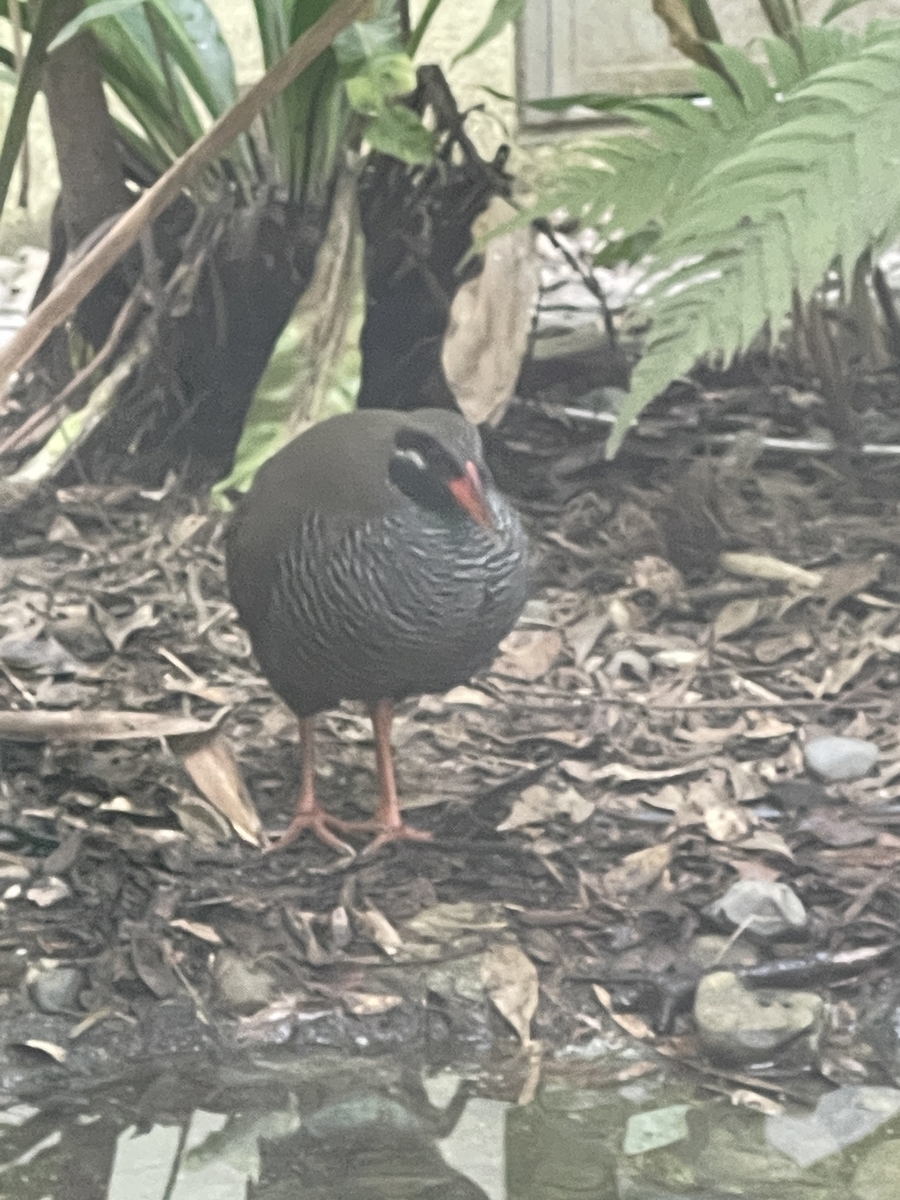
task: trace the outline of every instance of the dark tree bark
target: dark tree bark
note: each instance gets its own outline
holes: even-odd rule
[[[44,86],[62,186],[59,209],[63,237],[56,225],[50,262],[38,297],[47,292],[66,255],[77,249],[97,228],[127,208],[131,200],[116,147],[115,129],[106,104],[95,39],[86,29],[49,55],[44,76]],[[96,347],[102,344],[136,277],[138,256],[133,255],[112,271],[101,286],[79,307],[76,324],[83,337]],[[83,10],[82,0],[55,0],[66,22]]]
[[[460,285],[481,270],[480,260],[472,259],[461,272],[460,265],[472,246],[472,222],[486,209],[493,195],[510,195],[512,178],[504,169],[509,147],[501,146],[492,162],[484,161],[464,131],[464,119],[439,68],[429,65],[418,70],[418,85],[407,104],[420,115],[431,109],[441,146],[434,163],[412,167],[381,153],[370,154],[359,185],[361,221],[365,237],[366,318],[361,337],[363,363],[358,407],[413,409],[426,406],[453,408],[457,405],[443,372],[441,353],[453,299]]]

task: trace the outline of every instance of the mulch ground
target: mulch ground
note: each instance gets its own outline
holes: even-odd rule
[[[808,394],[745,387],[712,393],[696,388],[649,422],[616,464],[605,463],[598,428],[533,403],[515,408],[490,446],[497,476],[527,517],[535,552],[534,597],[493,667],[466,687],[401,704],[395,731],[397,770],[409,820],[434,833],[430,844],[401,844],[345,862],[310,838],[272,855],[253,844],[254,813],[229,770],[230,746],[265,829],[287,823],[299,777],[295,723],[259,675],[225,592],[220,515],[171,487],[158,493],[83,485],[60,491],[8,535],[0,566],[0,704],[23,725],[2,747],[0,984],[2,1041],[60,1061],[89,1046],[88,1067],[133,1054],[187,1049],[219,1039],[356,1047],[422,1046],[437,1056],[513,1038],[509,1023],[481,996],[471,968],[488,951],[515,945],[520,953],[496,959],[510,995],[498,1008],[521,1034],[530,1018],[528,964],[537,968],[541,994],[530,1032],[551,1048],[619,1030],[608,1009],[633,1018],[646,1043],[708,1069],[691,1038],[691,949],[700,935],[723,930],[705,911],[737,878],[789,883],[809,914],[805,928],[765,941],[740,932],[733,945],[765,970],[826,995],[830,1020],[814,1068],[838,1082],[892,1078],[895,939],[900,913],[900,762],[895,699],[900,671],[900,520],[895,462],[771,453],[738,440],[726,454],[697,454],[698,428],[802,436],[810,422]],[[319,718],[319,797],[330,810],[352,818],[371,812],[375,795],[373,749],[366,714],[349,705]],[[828,731],[877,742],[879,764],[864,780],[826,787],[804,771],[803,742]],[[65,737],[45,740],[47,713],[67,723]],[[763,557],[808,572],[771,572]],[[134,713],[147,714],[143,738],[134,736]],[[755,556],[722,566],[722,551]]]

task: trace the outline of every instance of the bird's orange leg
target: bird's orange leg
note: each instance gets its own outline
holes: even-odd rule
[[[423,841],[432,839],[431,833],[405,824],[400,811],[396,786],[391,745],[391,728],[393,716],[393,706],[391,700],[383,699],[371,706],[370,711],[373,726],[380,796],[378,809],[374,820],[359,823],[353,827],[374,830],[377,835],[366,848],[365,853],[373,852],[389,841],[403,839]]]
[[[335,835],[328,826],[333,826],[343,829],[345,823],[327,813],[318,803],[315,793],[314,752],[314,717],[299,718],[299,727],[302,758],[302,783],[294,818],[275,843],[268,848],[269,852],[280,850],[297,840],[302,833],[309,830],[321,841],[343,854],[354,854],[354,849]]]

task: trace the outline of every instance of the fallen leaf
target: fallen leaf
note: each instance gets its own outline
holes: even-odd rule
[[[761,607],[761,602],[759,598],[738,598],[727,603],[717,615],[713,624],[713,631],[717,640],[725,639],[752,626],[759,618]]]
[[[71,896],[71,890],[68,884],[62,879],[52,875],[41,880],[26,891],[26,898],[40,908],[47,908]]]
[[[727,571],[738,576],[781,582],[809,589],[818,589],[823,581],[822,573],[810,571],[770,556],[736,552],[726,552],[719,556],[720,565]]]
[[[442,902],[424,909],[405,922],[405,928],[423,938],[443,942],[467,933],[495,932],[508,928],[508,916],[502,904],[490,902],[461,901],[457,902]]]
[[[482,690],[464,685],[460,685],[452,689],[444,695],[443,700],[445,704],[468,706],[483,708],[494,707],[497,702],[490,696]]]
[[[403,1004],[403,996],[388,994],[374,994],[350,991],[342,993],[341,997],[345,1008],[354,1016],[369,1016],[383,1014]]]
[[[607,613],[596,613],[583,618],[566,629],[564,635],[574,660],[576,666],[581,667],[590,655],[599,637],[610,624],[610,619]]]
[[[354,910],[354,916],[370,939],[388,956],[395,956],[404,944],[402,938],[387,918],[376,908],[370,905],[366,910]]]
[[[222,734],[215,729],[199,734],[169,737],[170,744],[198,789],[229,822],[240,838],[258,847],[261,841],[262,825],[230,746]]]
[[[748,851],[756,851],[777,854],[793,861],[794,855],[782,836],[774,831],[756,829],[751,836],[736,844],[736,848]]]
[[[594,811],[595,805],[583,797],[571,786],[560,793],[555,793],[545,786],[537,784],[524,789],[519,798],[514,802],[509,815],[496,829],[501,832],[519,828],[549,820],[561,815],[568,815],[574,824],[578,824],[586,820]]]
[[[619,863],[601,876],[600,882],[605,892],[614,894],[631,893],[648,887],[657,881],[673,859],[673,847],[668,843],[660,843],[625,856]]]
[[[592,985],[594,993],[600,1004],[617,1025],[635,1039],[654,1041],[655,1035],[645,1020],[636,1014],[628,1013],[618,1013],[614,1010],[610,993],[599,984]]]
[[[96,601],[91,601],[91,609],[96,622],[115,651],[121,651],[129,638],[137,631],[157,627],[160,618],[155,615],[155,605],[149,602],[139,606],[133,613],[126,617],[118,618],[112,615]]]
[[[84,710],[60,712],[32,711],[0,711],[0,738],[24,741],[54,741],[78,743],[138,739],[156,739],[180,735],[201,733],[215,729],[227,710],[222,709],[209,720],[159,713],[135,711]]]
[[[516,1032],[523,1046],[531,1045],[531,1021],[536,1011],[539,997],[539,985],[537,969],[531,961],[517,945],[494,945],[482,957],[482,977],[488,994],[493,1004]]]
[[[215,945],[223,945],[222,939],[213,927],[205,923],[181,918],[177,918],[169,921],[169,926],[188,933],[202,941]]]
[[[66,1061],[69,1052],[64,1048],[54,1043],[40,1039],[27,1039],[20,1043],[13,1043],[41,1052],[60,1064]]]
[[[542,678],[553,665],[563,650],[562,634],[554,630],[515,630],[500,643],[500,653],[492,668],[496,673],[529,682]]]
[[[534,247],[534,232],[528,227],[502,233],[486,242],[482,270],[458,288],[452,302],[440,357],[444,374],[462,412],[475,424],[498,422],[511,400],[529,341],[529,334],[540,281],[541,261]],[[515,213],[507,200],[496,195],[472,228],[482,230],[480,237],[507,221]]]

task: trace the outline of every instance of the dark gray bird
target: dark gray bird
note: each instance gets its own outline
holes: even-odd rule
[[[335,849],[349,849],[333,831],[374,830],[373,847],[395,838],[425,838],[430,835],[404,824],[398,806],[390,742],[393,702],[405,696],[449,690],[488,663],[524,606],[527,582],[526,539],[517,515],[497,490],[484,463],[478,431],[461,416],[444,410],[425,409],[407,413],[377,410],[356,411],[319,423],[289,443],[263,466],[235,515],[226,538],[227,575],[232,598],[262,669],[274,689],[299,718],[304,772],[295,817],[276,845],[285,847],[307,828]],[[317,803],[314,786],[314,715],[344,699],[366,701],[373,721],[381,800],[374,821],[348,823],[328,814]]]

